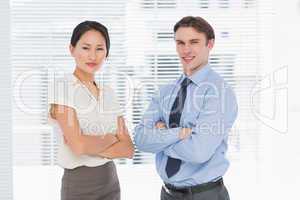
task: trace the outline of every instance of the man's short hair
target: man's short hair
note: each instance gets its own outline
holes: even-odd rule
[[[210,39],[215,39],[215,36],[214,31],[212,27],[206,20],[202,18],[197,16],[198,17],[191,16],[188,16],[184,17],[179,21],[176,23],[173,29],[175,34],[180,27],[192,27],[198,31],[198,32],[206,34],[205,35],[207,40],[207,44]]]

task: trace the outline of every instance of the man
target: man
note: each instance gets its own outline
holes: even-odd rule
[[[228,200],[229,196],[226,187],[224,186],[222,177],[228,169],[229,163],[225,156],[227,148],[228,133],[234,122],[237,116],[237,104],[235,96],[232,90],[222,78],[210,67],[208,62],[209,54],[214,45],[215,37],[213,28],[203,18],[189,16],[183,18],[175,24],[174,29],[177,53],[181,62],[184,74],[173,83],[162,87],[152,100],[140,123],[135,129],[135,144],[140,151],[156,153],[156,168],[160,176],[164,182],[161,192],[161,200],[181,200],[185,199],[202,200]]]

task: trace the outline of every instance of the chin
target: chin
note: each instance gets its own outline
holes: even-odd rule
[[[193,69],[197,68],[192,65],[185,65],[184,64],[183,69],[190,71],[195,70]]]
[[[83,70],[86,72],[84,73],[93,74],[94,74],[94,70],[88,69]]]

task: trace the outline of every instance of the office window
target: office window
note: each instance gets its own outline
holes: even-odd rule
[[[242,5],[256,6],[256,1],[251,0],[232,1],[228,0],[208,1],[210,0],[170,1],[153,0],[127,1],[120,0],[114,1],[73,1],[65,0],[61,1],[45,0],[11,0],[12,14],[12,56],[14,92],[13,120],[14,126],[13,133],[14,165],[54,165],[56,161],[57,144],[56,137],[47,123],[47,86],[51,73],[71,73],[74,68],[74,64],[68,52],[68,48],[71,32],[75,25],[84,20],[97,20],[108,26],[111,38],[111,54],[101,73],[97,75],[97,81],[109,84],[115,89],[131,131],[141,118],[143,112],[152,96],[159,86],[177,78],[181,72],[180,63],[176,55],[175,46],[173,38],[173,26],[183,15],[199,15],[199,9],[205,10],[201,16],[207,19],[215,29],[216,35],[216,45],[211,55],[210,62],[213,68],[221,74],[236,90],[240,106],[240,116],[246,116],[249,111],[250,103],[247,98],[252,85],[259,73],[260,63],[258,48],[259,34],[258,25],[260,18],[259,7],[241,15],[236,8]],[[236,141],[235,146],[241,146],[236,142],[248,141],[253,148],[258,144],[255,134],[248,139],[249,134],[242,134],[248,132],[249,118],[240,117],[239,121],[241,125],[232,136],[232,141]],[[132,164],[153,163],[153,155],[137,151],[133,161],[124,159],[119,161],[120,164]],[[232,11],[228,13],[215,15],[218,10],[225,8]],[[251,124],[251,133],[259,132],[257,124]],[[156,8],[153,12],[149,10],[143,14],[144,8]],[[161,8],[162,12],[158,12]]]
[[[218,0],[218,6],[221,8],[229,8],[230,6],[230,0]]]
[[[209,8],[209,4],[210,0],[198,0],[198,3],[199,7],[205,9]]]
[[[245,8],[255,8],[257,3],[256,0],[243,0],[242,3],[242,7]]]
[[[143,8],[148,9],[153,8],[151,9],[156,8],[176,8],[176,0],[142,0],[141,3]]]
[[[80,22],[87,20],[96,20],[104,24],[108,27],[111,39],[111,48],[110,55],[101,72],[96,77],[97,82],[111,85],[115,90],[125,116],[130,132],[137,125],[152,96],[159,87],[179,77],[182,72],[180,62],[176,54],[173,31],[173,26],[181,17],[189,15],[200,15],[209,21],[215,29],[216,39],[215,46],[211,53],[210,60],[211,66],[225,78],[236,92],[239,106],[239,115],[234,127],[229,136],[229,147],[228,156],[231,161],[252,158],[254,167],[260,146],[259,141],[260,125],[251,112],[251,100],[250,95],[254,85],[261,79],[261,68],[269,62],[263,54],[265,38],[271,26],[262,26],[272,14],[269,0],[135,0],[131,1],[119,0],[110,1],[106,0],[10,0],[11,16],[11,33],[12,79],[13,89],[12,114],[13,160],[14,170],[21,168],[35,170],[37,166],[49,169],[55,169],[57,149],[57,139],[47,121],[47,105],[48,83],[54,73],[58,75],[71,73],[74,69],[74,62],[68,51],[68,46],[73,28]],[[141,175],[146,176],[147,169],[154,169],[154,155],[136,150],[133,160],[121,159],[117,161],[118,166],[146,170]],[[153,172],[150,182],[160,183]],[[17,174],[15,183],[21,182],[22,176]],[[255,101],[260,103],[260,98],[257,94]],[[3,140],[3,144],[8,143]]]

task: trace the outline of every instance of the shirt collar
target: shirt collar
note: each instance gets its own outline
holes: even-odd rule
[[[182,75],[177,83],[180,84],[181,84],[184,79],[187,78],[191,79],[193,83],[194,83],[199,86],[203,80],[207,77],[207,75],[210,70],[210,66],[211,65],[207,64],[193,74],[190,76],[185,75],[187,74],[182,74]]]

